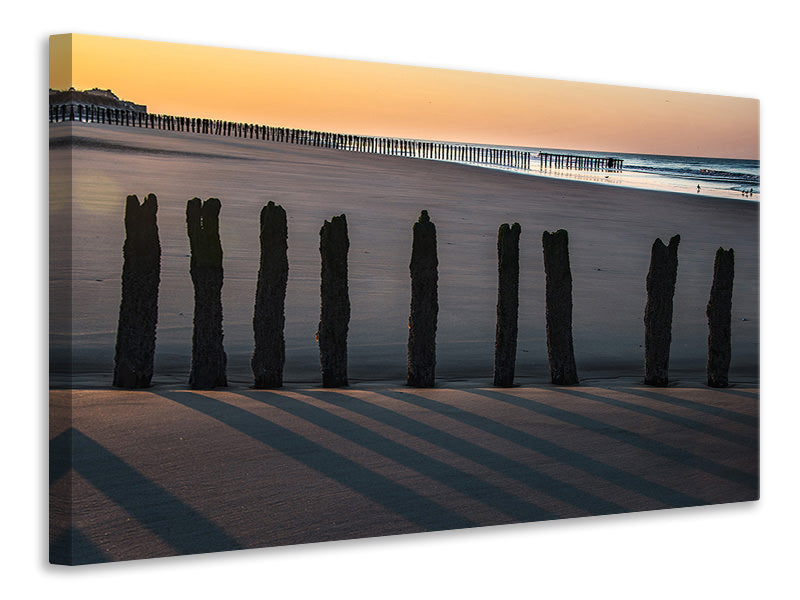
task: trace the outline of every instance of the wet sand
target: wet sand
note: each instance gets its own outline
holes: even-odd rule
[[[159,200],[162,272],[154,384],[179,386],[187,381],[191,342],[192,300],[185,218],[186,201],[194,196],[220,198],[225,277],[223,292],[224,331],[230,384],[251,385],[252,317],[258,259],[258,213],[270,199],[286,208],[289,221],[289,278],[286,309],[287,383],[314,385],[320,379],[318,350],[314,337],[319,317],[319,230],[324,220],[346,213],[350,237],[349,273],[352,314],[348,343],[351,381],[401,383],[405,377],[410,278],[411,227],[422,209],[429,211],[438,233],[440,314],[437,341],[437,377],[440,382],[489,381],[492,373],[497,275],[496,237],[499,224],[518,222],[522,225],[519,339],[516,372],[520,383],[548,382],[544,318],[544,278],[541,249],[542,230],[569,230],[574,294],[575,353],[580,377],[599,380],[641,376],[646,274],[653,240],[681,234],[670,371],[676,380],[698,384],[704,381],[707,336],[706,305],[712,281],[714,254],[719,246],[735,248],[732,382],[755,382],[758,377],[759,333],[759,207],[756,203],[550,179],[440,162],[360,154],[269,142],[85,124],[51,125],[51,294],[51,381],[54,386],[99,387],[110,386],[119,302],[125,195],[155,193]],[[80,140],[73,146],[57,142],[72,131]]]

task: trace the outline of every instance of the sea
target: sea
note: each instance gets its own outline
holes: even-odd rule
[[[531,170],[497,166],[488,167],[524,174],[592,182],[606,185],[684,193],[698,194],[707,196],[758,201],[760,197],[760,164],[759,160],[604,152],[551,148],[536,148],[512,146],[488,146],[495,148],[531,152]],[[539,156],[540,152],[578,156],[615,158],[623,161],[621,171],[593,171],[540,166]]]

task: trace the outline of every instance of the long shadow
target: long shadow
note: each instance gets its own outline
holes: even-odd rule
[[[405,487],[278,425],[242,409],[208,397],[190,392],[169,391],[158,394],[165,398],[217,420],[305,465],[323,475],[330,478],[427,530],[437,530],[476,527],[477,523],[452,512]]]
[[[381,422],[431,443],[501,473],[508,477],[595,515],[625,512],[627,509],[540,472],[522,463],[516,461],[450,434],[445,431],[425,424],[386,408],[357,398],[330,391],[304,391],[303,394]]]
[[[49,561],[53,564],[68,565],[73,566],[109,562],[109,558],[86,538],[80,531],[71,527],[63,533],[50,544],[49,555]]]
[[[525,501],[477,477],[378,434],[369,429],[317,407],[290,397],[265,391],[238,392],[252,399],[275,407],[342,437],[439,482],[471,498],[495,509],[519,521],[523,522],[545,520],[559,518],[554,514],[533,504]]]
[[[745,389],[738,389],[727,387],[729,388],[714,388],[714,390],[722,393],[736,396],[745,398],[756,401],[759,399],[760,393],[759,388],[753,388],[748,391]]]
[[[701,412],[736,422],[756,428],[759,428],[759,418],[722,408],[693,401],[670,396],[648,390],[628,388],[621,390],[632,395],[636,395],[657,401],[685,408],[689,408]],[[751,399],[756,399],[751,396],[747,396]]]
[[[384,390],[382,394],[441,414],[557,460],[592,475],[606,480],[618,486],[656,500],[670,507],[682,507],[704,505],[708,502],[671,489],[604,463],[546,440],[463,409],[407,392]],[[478,390],[470,390],[472,394]]]
[[[196,511],[138,472],[117,456],[75,428],[71,428],[50,441],[51,456],[71,453],[73,467],[78,474],[89,482],[120,507],[128,512],[141,524],[182,554],[190,554],[240,549],[240,545],[223,531]],[[78,552],[71,557],[75,564],[92,558],[80,555],[80,546],[72,548]],[[63,459],[57,463],[57,472],[63,472]]]
[[[563,388],[558,392],[628,410],[676,424],[721,439],[754,449],[758,449],[758,440],[696,421],[696,420],[618,399],[606,397],[581,390]],[[640,396],[648,397],[645,393]]]
[[[57,481],[67,474],[72,467],[73,457],[73,450],[72,446],[73,436],[73,432],[72,428],[68,428],[49,441],[49,485],[53,485]]]
[[[623,443],[640,448],[678,463],[686,465],[758,491],[758,476],[716,462],[634,432],[565,410],[529,399],[491,390],[475,389],[473,393],[516,406],[567,423],[578,426]],[[567,389],[558,389],[557,392],[567,392]]]

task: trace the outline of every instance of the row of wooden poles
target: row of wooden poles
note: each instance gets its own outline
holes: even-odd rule
[[[354,135],[296,129],[227,121],[163,115],[90,105],[61,104],[50,106],[50,123],[69,121],[119,125],[191,133],[256,139],[375,154],[482,164],[529,170],[531,165],[531,152],[461,144]]]
[[[553,168],[604,171],[621,171],[624,160],[611,157],[596,157],[579,155],[557,154],[540,152],[539,155],[540,168]]]
[[[113,385],[128,388],[149,388],[153,374],[161,252],[156,215],[158,198],[150,193],[141,204],[135,195],[127,197],[125,216],[126,237],[123,248],[122,292],[116,346]],[[211,197],[204,202],[195,197],[187,202],[186,219],[190,248],[190,274],[194,289],[194,314],[189,385],[196,390],[227,386],[222,320],[223,253],[219,233],[220,200]],[[285,361],[284,308],[288,276],[288,235],[286,211],[271,201],[260,212],[260,259],[253,316],[254,346],[251,363],[256,388],[281,388]],[[350,317],[348,282],[349,239],[345,214],[324,222],[320,232],[321,281],[321,314],[317,333],[323,387],[348,386],[347,340]],[[435,385],[436,338],[438,311],[438,268],[436,227],[424,209],[412,229],[412,250],[410,262],[411,292],[407,364],[407,385],[417,387],[431,387]],[[546,335],[551,381],[559,385],[575,385],[579,383],[573,348],[572,323],[572,288],[567,231],[542,233],[545,274]],[[675,235],[666,246],[660,239],[654,241],[646,283],[644,383],[655,386],[667,386],[674,295],[678,263],[677,254],[680,237]],[[514,384],[518,329],[520,224],[501,224],[498,234],[498,290],[494,366],[494,385],[505,388]],[[709,326],[707,372],[708,386],[727,387],[731,352],[731,308],[734,268],[733,249],[716,251],[714,275],[707,312]]]

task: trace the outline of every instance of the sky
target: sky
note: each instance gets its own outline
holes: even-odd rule
[[[110,89],[122,99],[147,105],[149,112],[353,134],[545,148],[752,159],[759,157],[759,101],[753,99],[410,66],[75,34],[50,37],[50,88]]]

